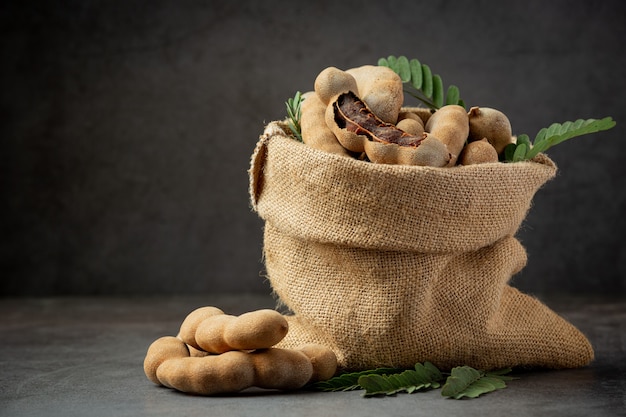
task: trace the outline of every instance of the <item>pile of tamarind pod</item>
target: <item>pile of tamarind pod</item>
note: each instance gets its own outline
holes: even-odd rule
[[[267,309],[254,311],[237,316],[228,315],[216,307],[201,307],[190,313],[184,320],[176,337],[164,336],[154,341],[148,349],[144,362],[144,371],[149,380],[156,384],[187,393],[201,395],[211,395],[238,392],[251,387],[284,390],[299,389],[310,383],[331,378],[337,370],[337,358],[331,350],[321,345],[305,345],[298,349],[284,349],[273,347],[288,333],[288,324],[284,316],[276,311]]]
[[[367,65],[344,71],[334,67],[325,68],[316,78],[313,91],[305,93],[301,108],[300,127],[303,142],[311,147],[341,155],[364,159],[376,163],[447,167],[492,162],[497,162],[507,144],[515,142],[508,118],[501,112],[492,108],[473,107],[468,111],[460,105],[446,105],[433,112],[424,108],[403,108],[404,93],[402,80],[393,70],[382,66]]]

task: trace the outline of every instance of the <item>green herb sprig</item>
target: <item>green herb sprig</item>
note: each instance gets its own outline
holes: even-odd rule
[[[403,370],[392,368],[381,368],[359,372],[342,374],[328,380],[315,383],[310,388],[322,391],[341,391],[364,390],[363,397],[395,395],[399,393],[406,393],[411,394],[415,392],[441,388],[442,396],[454,399],[475,398],[483,394],[506,388],[506,382],[517,378],[506,375],[511,372],[511,368],[490,372],[483,372],[468,366],[454,367],[449,374],[443,373],[430,362],[416,363],[414,369]]]
[[[465,104],[460,97],[459,89],[454,85],[450,85],[445,93],[441,76],[437,74],[433,74],[431,68],[414,58],[409,60],[407,57],[403,56],[398,57],[391,55],[386,58],[380,58],[377,65],[387,67],[391,69],[400,76],[403,83],[414,88],[404,91],[417,99],[428,107],[435,110],[440,108],[444,105],[453,104],[458,104],[465,108]]]
[[[344,391],[360,390],[364,388],[359,383],[359,379],[364,376],[373,375],[385,375],[398,373],[403,371],[402,369],[392,368],[377,368],[377,369],[358,372],[347,373],[341,374],[328,380],[317,382],[311,386],[311,389],[329,392]]]
[[[516,143],[507,145],[503,152],[505,162],[517,162],[532,159],[540,153],[544,152],[551,147],[574,137],[610,129],[617,124],[611,117],[606,117],[602,119],[579,119],[573,122],[569,121],[562,124],[555,123],[547,128],[542,128],[537,134],[532,142],[526,134],[518,135]]]
[[[296,138],[300,141],[302,141],[300,121],[301,119],[301,106],[304,99],[300,91],[297,91],[293,98],[289,98],[286,102],[286,106],[288,118],[287,122],[290,129]]]

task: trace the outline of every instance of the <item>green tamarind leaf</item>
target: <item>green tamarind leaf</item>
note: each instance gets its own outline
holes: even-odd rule
[[[403,83],[409,82],[411,79],[411,72],[410,65],[408,60],[405,56],[401,56],[397,58],[398,75],[400,76],[400,77]]]
[[[574,123],[570,121],[567,121],[563,123],[560,128],[558,134],[561,135],[569,131]]]
[[[455,399],[460,399],[464,397],[475,398],[483,394],[497,390],[506,388],[505,380],[511,380],[515,378],[504,375],[512,371],[510,368],[505,369],[488,373],[484,373],[468,366],[457,367],[452,369],[451,374],[446,380],[441,392],[442,396]]]
[[[512,161],[514,162],[518,162],[527,159],[527,153],[528,147],[525,143],[521,143],[516,146],[513,156]]]
[[[424,95],[428,98],[432,98],[433,88],[433,84],[432,71],[428,65],[422,64],[422,75],[423,79],[422,82],[423,84],[421,89]]]
[[[395,368],[376,368],[378,369],[349,373],[345,373],[324,381],[316,382],[309,387],[316,390],[332,392],[335,391],[348,391],[360,389],[364,389],[359,385],[358,381],[361,376],[376,374],[392,374],[402,371]]]
[[[378,65],[388,67],[398,74],[403,83],[408,84],[416,90],[416,92],[405,90],[406,93],[414,97],[428,107],[434,110],[448,104],[456,104],[465,107],[465,103],[460,98],[459,88],[455,86],[449,86],[447,90],[444,87],[441,77],[437,74],[433,74],[429,66],[421,63],[417,58],[409,59],[404,56],[395,57],[391,55],[387,57],[378,59]]]
[[[513,160],[514,153],[517,145],[514,143],[510,143],[504,148],[503,155],[502,159],[503,161],[512,162]]]
[[[471,385],[481,378],[480,372],[468,366],[463,366],[461,367],[456,367],[451,370],[451,374],[447,379],[442,389],[441,395],[449,397],[455,397],[466,390]]]
[[[560,129],[562,125],[558,123],[553,123],[553,124],[549,126],[546,130],[545,136],[548,137],[552,137],[560,134]]]
[[[504,161],[515,162],[525,160],[529,160],[552,147],[564,141],[575,137],[611,129],[617,124],[611,117],[606,117],[602,119],[579,119],[575,121],[567,121],[561,124],[555,122],[548,127],[539,129],[531,145],[528,135],[519,135],[517,139],[517,145],[508,145],[504,151]]]
[[[416,59],[410,59],[409,63],[411,75],[411,84],[415,89],[420,90],[422,86],[422,82],[423,78],[421,63]]]
[[[515,380],[520,378],[507,375],[512,372],[512,368],[505,368],[498,370],[492,371],[485,373],[485,377],[491,378],[494,377],[502,381],[510,381]]]
[[[358,381],[359,385],[365,389],[365,396],[371,396],[384,394],[385,395],[392,395],[397,392],[393,385],[388,378],[385,378],[380,375],[373,374],[369,375],[365,375],[360,377]]]
[[[445,100],[446,105],[452,105],[457,104],[459,103],[460,93],[458,88],[454,85],[450,85],[448,88],[446,96],[446,102]]]
[[[529,138],[528,135],[521,134],[523,135],[519,135],[517,139],[517,144],[520,145],[520,144],[524,144],[528,147],[532,146]]]
[[[373,374],[360,376],[358,381],[359,385],[365,389],[364,396],[388,395],[393,395],[402,392],[413,393],[420,390],[439,388],[443,379],[441,372],[428,361],[423,364],[417,363],[414,369],[406,370],[400,373],[390,374]]]
[[[614,127],[617,123],[610,117],[606,117],[602,119],[579,119],[573,122],[566,122],[562,124],[555,123],[546,128],[541,129],[536,136],[531,149],[528,150],[525,159],[532,159],[538,154],[564,141],[575,137],[598,132],[610,129]]]
[[[397,58],[395,56],[391,56],[391,55],[387,57],[387,61],[390,69],[392,69],[394,72],[399,73],[398,62]]]
[[[442,383],[445,378],[438,368],[429,362],[416,363],[414,369],[402,370],[394,368],[385,368],[342,374],[325,381],[317,382],[308,386],[308,388],[324,391],[347,391],[359,389],[365,390],[363,396],[367,397],[384,395],[388,396],[403,392],[410,393],[432,389],[442,388],[442,396],[457,399],[466,398],[475,398],[483,394],[500,389],[506,388],[506,381],[518,379],[505,374],[512,372],[510,368],[493,371],[486,373],[467,366],[458,367],[453,369],[442,387]]]
[[[436,73],[433,77],[433,91],[432,96],[434,105],[438,108],[442,107],[444,103],[444,92],[443,83],[441,77]]]
[[[534,142],[536,144],[537,144],[543,141],[546,137],[548,130],[547,128],[543,128],[539,130],[535,137]]]

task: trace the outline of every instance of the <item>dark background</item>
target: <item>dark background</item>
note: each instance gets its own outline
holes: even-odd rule
[[[441,75],[445,83],[458,85],[467,104],[499,108],[509,116],[515,133],[533,134],[553,122],[611,116],[619,123],[613,130],[569,141],[547,152],[559,167],[559,176],[540,190],[518,237],[530,253],[528,266],[512,280],[520,290],[537,294],[624,294],[626,278],[624,146],[626,111],[624,106],[626,22],[624,1],[535,1],[314,1],[75,1],[3,2],[0,6],[0,183],[2,199],[0,215],[0,295],[159,294],[191,294],[212,292],[269,293],[270,288],[262,273],[262,223],[249,207],[247,171],[251,154],[265,123],[285,117],[284,101],[298,90],[309,91],[317,74],[328,65],[344,69],[377,62],[378,58],[391,54],[417,58]]]

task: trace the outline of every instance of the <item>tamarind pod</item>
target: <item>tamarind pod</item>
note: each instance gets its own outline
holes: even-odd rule
[[[298,350],[273,348],[263,350],[254,352],[250,354],[254,365],[255,377],[254,386],[262,388],[271,389],[289,390],[301,388],[311,380],[313,373],[313,366],[310,360],[306,354]]]
[[[398,123],[403,120],[408,119],[412,119],[417,121],[423,126],[424,126],[424,122],[423,120],[416,112],[404,110],[405,111],[401,111],[398,115]]]
[[[370,161],[375,163],[390,164],[443,167],[448,165],[451,157],[447,147],[439,140],[428,133],[424,133],[424,138],[417,147],[401,146],[391,143],[384,143],[373,141],[365,141],[365,151]]]
[[[277,310],[263,309],[245,313],[239,316],[223,315],[211,316],[199,324],[196,330],[195,339],[202,350],[217,354],[233,350],[247,350],[262,349],[272,347],[285,337],[288,331],[288,322]]]
[[[351,91],[358,94],[357,82],[352,75],[335,67],[328,67],[318,74],[314,83],[314,89],[317,96],[324,105],[325,107],[330,102],[331,98],[339,94]]]
[[[412,118],[417,118],[421,120],[424,126],[432,115],[434,113],[430,109],[422,107],[403,107],[399,113],[398,120],[401,120],[409,117]]]
[[[224,312],[218,308],[210,306],[198,308],[188,314],[182,323],[178,335],[178,337],[186,343],[196,349],[201,349],[195,339],[196,330],[199,324],[207,318],[218,315],[224,315]]]
[[[182,392],[203,395],[212,395],[224,393],[235,393],[254,385],[255,375],[251,355],[245,352],[237,351],[232,351],[219,355],[211,355],[203,357],[174,358],[163,362],[157,369],[156,376],[162,385]]]
[[[352,92],[343,93],[332,99],[326,111],[326,122],[343,146],[354,152],[363,152],[367,140],[417,147],[423,136],[414,136],[399,129],[393,124],[385,122],[376,116],[369,108],[366,103]]]
[[[468,165],[494,162],[498,162],[498,153],[491,143],[485,137],[484,139],[471,142],[466,145],[460,155],[458,161],[460,165]]]
[[[359,67],[346,70],[347,73],[353,76],[356,81],[358,91],[354,91],[367,105],[375,115],[385,122],[394,124],[398,121],[398,116],[404,100],[403,84],[399,75],[389,68],[381,66],[369,65]]]
[[[310,360],[303,352],[285,349],[270,348],[249,353],[238,351],[230,351],[222,354],[203,357],[174,358],[163,362],[157,369],[157,377],[162,385],[183,392],[204,395],[211,395],[227,393],[235,393],[254,386],[259,388],[288,390],[299,389],[309,382],[313,374],[313,367]]]
[[[189,356],[189,351],[186,344],[178,338],[171,336],[164,336],[154,341],[149,347],[143,364],[144,372],[148,379],[157,384],[162,385],[157,377],[157,370],[162,363],[173,358],[183,358]]]
[[[502,112],[493,108],[481,107],[471,107],[468,112],[469,124],[469,133],[468,138],[469,142],[482,140],[484,137],[493,146],[498,154],[502,153],[507,145],[514,142],[511,125],[507,116]]]
[[[316,344],[309,344],[298,347],[297,349],[306,355],[309,359],[312,365],[313,370],[309,383],[326,380],[332,378],[335,374],[337,370],[337,358],[334,352],[330,349],[322,345]]]
[[[302,139],[305,144],[319,150],[343,156],[349,156],[348,152],[339,142],[336,136],[326,124],[325,119],[326,106],[319,98],[315,92],[309,92],[304,95],[304,99],[301,106],[301,117],[300,122]]]
[[[445,144],[451,156],[448,166],[452,166],[456,164],[458,157],[462,150],[468,137],[469,131],[469,121],[467,112],[462,106],[456,105],[446,105],[437,110],[428,120],[425,126],[425,130]]]
[[[421,119],[416,115],[414,116],[418,119],[410,118],[405,118],[397,122],[396,127],[401,130],[412,136],[419,137],[424,134],[424,125]]]
[[[195,339],[201,349],[212,354],[218,354],[234,350],[224,339],[224,333],[226,326],[237,317],[227,314],[210,317],[200,323],[196,330]]]
[[[368,139],[362,135],[355,132],[347,130],[344,125],[339,126],[336,117],[336,107],[332,102],[325,110],[325,124],[343,148],[351,152],[359,154],[364,152],[365,148],[364,147],[365,143]]]
[[[189,350],[189,353],[191,357],[203,357],[208,355],[211,354],[201,349],[197,349],[192,346],[188,345],[187,346]]]

